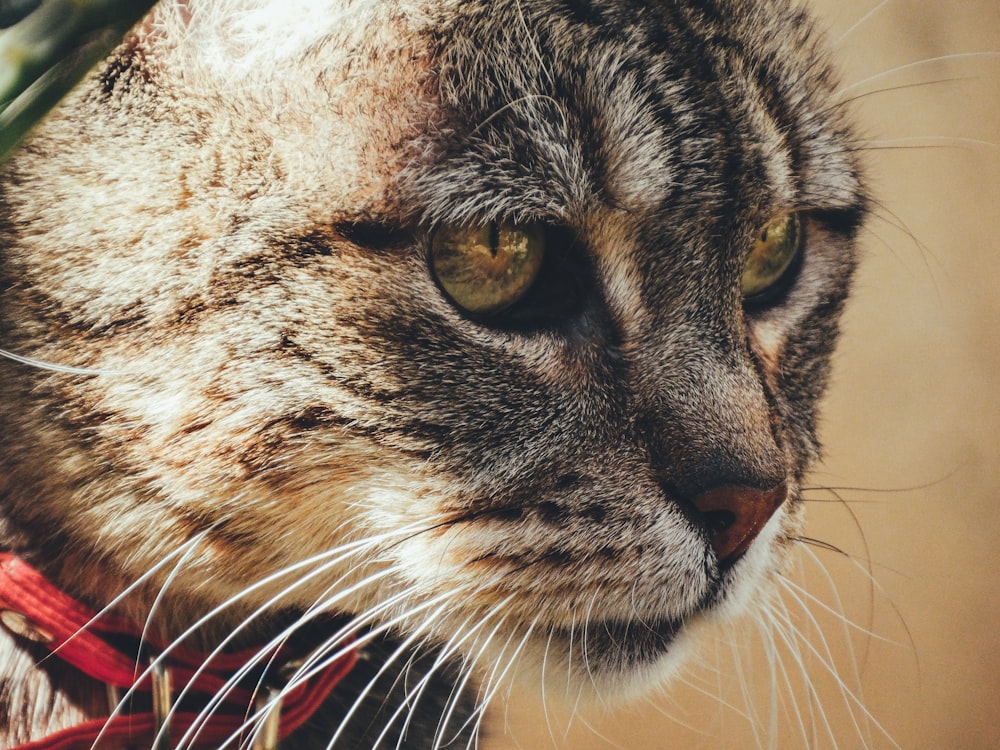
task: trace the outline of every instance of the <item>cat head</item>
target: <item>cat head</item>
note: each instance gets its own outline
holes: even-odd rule
[[[89,376],[4,365],[2,488],[8,537],[49,561],[57,577],[96,601],[149,572],[149,597],[164,586],[163,612],[183,622],[223,602],[239,619],[256,609],[317,608],[440,642],[487,662],[504,663],[516,654],[573,682],[630,685],[663,674],[700,622],[743,609],[780,570],[800,527],[799,482],[818,454],[816,415],[855,259],[854,240],[866,209],[862,177],[829,67],[805,16],[779,2],[657,3],[524,1],[308,3],[302,12],[230,3],[165,7],[25,147],[6,173],[2,201],[2,346],[23,355],[93,371]]]

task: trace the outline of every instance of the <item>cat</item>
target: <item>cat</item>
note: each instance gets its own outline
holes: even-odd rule
[[[2,547],[102,618],[126,619],[168,655],[176,641],[202,651],[259,648],[263,663],[288,639],[308,657],[281,696],[329,662],[351,669],[284,747],[466,747],[475,743],[484,708],[512,671],[575,695],[636,695],[671,678],[707,623],[732,619],[766,597],[801,533],[803,477],[821,454],[816,423],[869,200],[849,114],[833,100],[838,83],[823,42],[804,11],[783,0],[648,3],[619,0],[191,2],[160,5],[4,166],[0,196],[0,348],[22,359],[0,361],[0,536]],[[24,636],[47,634],[8,622],[0,637],[0,746],[15,746],[108,714],[105,688]],[[266,708],[246,708],[248,728],[233,747],[264,731]],[[185,747],[197,730],[181,736],[160,711],[156,725]],[[132,694],[111,701],[127,713]]]

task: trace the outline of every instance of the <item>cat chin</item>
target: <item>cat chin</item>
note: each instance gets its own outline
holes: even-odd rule
[[[695,621],[685,622],[664,621],[659,623],[591,623],[587,629],[585,648],[582,642],[582,633],[553,629],[551,636],[536,636],[527,643],[509,677],[527,690],[542,690],[542,700],[556,700],[571,706],[579,703],[605,706],[630,702],[660,688],[673,679],[690,659],[698,639],[696,632],[701,628]],[[497,673],[495,665],[480,664],[480,668],[486,676]]]
[[[592,622],[575,628],[552,627],[549,634],[532,637],[518,661],[514,679],[525,685],[542,685],[546,697],[555,697],[571,703],[582,701],[604,705],[627,703],[662,688],[675,678],[696,653],[699,645],[725,635],[734,620],[754,616],[754,611],[766,606],[774,592],[772,578],[783,565],[775,549],[781,536],[780,523],[772,523],[746,555],[725,572],[701,605],[687,617],[677,619]]]

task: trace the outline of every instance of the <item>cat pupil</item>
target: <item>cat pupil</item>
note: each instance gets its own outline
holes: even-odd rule
[[[491,222],[489,226],[489,239],[491,256],[495,259],[499,250],[500,234],[500,228],[497,222]]]

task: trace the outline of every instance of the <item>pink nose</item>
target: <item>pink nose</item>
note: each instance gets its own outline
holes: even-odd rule
[[[723,486],[714,488],[699,495],[691,501],[700,516],[712,547],[720,563],[730,563],[745,553],[770,518],[785,500],[787,496],[787,484],[783,482],[767,491],[743,486]]]

